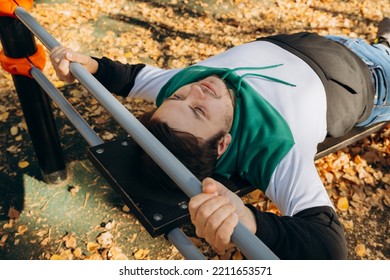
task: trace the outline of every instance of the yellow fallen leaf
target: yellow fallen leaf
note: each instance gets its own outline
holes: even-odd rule
[[[12,223],[6,223],[3,225],[3,229],[13,228],[11,227],[13,226]]]
[[[77,258],[81,258],[82,256],[82,251],[80,247],[77,247],[73,252],[74,256]]]
[[[61,256],[57,254],[53,254],[50,258],[50,260],[63,260],[63,258],[61,258]]]
[[[20,225],[19,227],[18,225],[17,232],[16,234],[15,232],[15,236],[22,235],[28,230],[28,227],[25,225]]]
[[[53,84],[56,88],[62,87],[66,84],[64,82],[60,81],[54,81]]]
[[[76,89],[72,89],[70,92],[70,93],[73,97],[80,98],[83,96],[83,91],[82,91],[77,88]]]
[[[17,126],[12,126],[10,130],[10,132],[12,136],[16,136],[18,134],[19,130]]]
[[[60,255],[61,259],[66,260],[72,260],[74,259],[74,255],[72,253],[71,249],[67,249],[67,250],[62,251]]]
[[[141,249],[137,250],[134,254],[134,258],[137,260],[141,260],[146,258],[149,253],[149,250]]]
[[[63,237],[63,241],[65,241],[65,244],[66,248],[72,248],[72,249],[76,248],[77,242],[75,233],[72,232]]]
[[[27,161],[20,161],[18,164],[19,168],[23,168],[21,169],[28,167],[29,166],[29,162]]]
[[[122,251],[119,247],[114,246],[114,247],[111,248],[109,254],[110,252],[111,258],[109,259],[116,260],[128,260],[128,258]]]
[[[353,230],[354,226],[354,222],[351,220],[347,220],[349,221],[343,221],[342,225],[343,224],[345,230]]]
[[[87,246],[87,251],[92,253],[97,251],[100,247],[101,246],[97,243],[93,242],[88,242],[86,248]]]
[[[40,244],[42,246],[46,246],[49,242],[51,238],[49,237],[47,237],[43,239]]]
[[[243,256],[242,255],[239,251],[235,251],[235,252],[232,257],[233,260],[243,260]]]
[[[347,198],[345,197],[340,197],[337,202],[337,209],[341,211],[347,211],[349,207],[349,202]]]
[[[387,174],[381,178],[381,181],[386,184],[390,185],[390,173]]]
[[[0,121],[6,121],[7,120],[9,116],[9,112],[3,112],[5,113],[1,113],[0,116]]]
[[[90,256],[85,257],[85,260],[101,260],[103,259],[101,255],[99,253],[95,253]]]
[[[5,234],[1,237],[0,242],[0,247],[4,247],[6,241],[8,237],[8,236],[9,235]]]
[[[130,211],[129,207],[126,205],[125,204],[122,208],[122,211],[126,213],[129,213]]]
[[[364,244],[359,244],[355,247],[355,251],[358,256],[363,257],[366,255],[366,248]]]
[[[133,57],[133,53],[131,52],[125,52],[124,55],[126,58],[132,58]]]
[[[111,133],[106,131],[107,132],[103,132],[105,133],[101,136],[103,140],[108,140],[106,141],[112,140],[115,136],[115,135]]]

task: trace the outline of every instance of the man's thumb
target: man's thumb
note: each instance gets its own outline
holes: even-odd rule
[[[206,178],[202,181],[202,185],[203,193],[210,194],[215,194],[217,195],[222,193],[225,188],[222,184],[215,180],[211,178]]]
[[[88,61],[87,57],[85,55],[77,53],[72,51],[68,51],[66,54],[66,58],[70,61],[79,63],[83,65],[85,65]]]

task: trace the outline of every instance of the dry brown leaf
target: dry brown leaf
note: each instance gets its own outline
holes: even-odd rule
[[[390,173],[386,174],[381,178],[381,180],[382,182],[388,185],[390,185]]]
[[[98,243],[94,242],[88,242],[86,246],[88,252],[94,253],[95,252],[100,248],[100,245]]]
[[[241,253],[239,252],[241,251],[235,251],[233,255],[232,256],[232,260],[243,260],[243,257]]]
[[[43,239],[40,243],[41,246],[45,246],[49,243],[51,238],[49,237],[47,237]]]
[[[390,187],[389,188],[388,187],[384,193],[383,202],[387,207],[390,207]]]
[[[25,121],[21,121],[23,122],[19,122],[17,126],[18,126],[19,130],[22,130],[27,131],[28,130],[27,125]]]
[[[78,247],[74,249],[73,253],[75,257],[79,259],[82,258],[82,251],[80,247]]]
[[[4,121],[3,122],[7,121],[7,120],[9,116],[9,112],[4,112],[0,114],[0,121]]]
[[[263,199],[264,199],[264,193],[260,190],[255,190],[251,192],[244,197],[246,203],[251,204],[255,203]]]
[[[348,221],[343,221],[342,223],[345,230],[353,230],[354,228],[354,222],[351,220],[346,220]]]
[[[113,229],[116,223],[114,222],[116,221],[108,221],[108,222],[104,224],[104,227],[107,231]]]
[[[6,149],[6,150],[11,153],[17,153],[21,151],[20,147],[19,147],[16,145],[12,145],[10,146]]]
[[[17,232],[16,234],[15,232],[15,236],[22,235],[28,230],[28,229],[27,225],[20,225],[19,227],[18,225]]]
[[[74,186],[70,186],[68,189],[72,196],[76,195],[79,191],[80,189],[80,185],[76,185]]]
[[[126,205],[125,204],[122,208],[122,211],[126,213],[129,213],[130,212],[130,208]]]
[[[76,248],[77,244],[77,242],[75,233],[71,232],[72,233],[69,233],[65,236],[64,236],[62,240],[65,241],[65,246],[66,248],[70,248],[72,249]]]
[[[17,135],[19,131],[18,126],[12,126],[10,129],[10,133],[12,136],[16,136]]]
[[[133,243],[136,239],[138,235],[135,233],[133,233],[129,240],[129,243]]]
[[[377,153],[371,151],[367,151],[369,152],[364,153],[363,158],[368,162],[366,163],[371,164],[377,162],[379,159],[379,157]]]
[[[102,256],[98,253],[95,253],[89,256],[87,256],[86,255],[85,260],[103,260]]]
[[[76,6],[70,2],[49,4],[38,2],[32,12],[65,46],[70,46],[76,49],[92,51],[95,56],[106,55],[123,62],[140,63],[147,61],[161,67],[183,67],[217,53],[227,48],[270,33],[313,29],[323,34],[331,33],[373,39],[376,33],[376,23],[384,16],[388,16],[387,1],[294,1],[290,0],[266,1],[273,3],[274,9],[257,4],[261,1],[240,0],[226,1],[218,0],[208,7],[205,2],[193,1],[183,1],[187,4],[195,4],[202,8],[200,11],[191,9],[190,5],[186,6],[196,17],[191,14],[180,14],[182,1],[172,0],[165,7],[151,4],[147,1],[132,6],[131,2],[100,0],[98,1],[78,1]],[[390,204],[388,189],[390,185],[390,176],[378,173],[378,168],[384,170],[390,165],[390,126],[378,134],[382,139],[378,140],[376,136],[371,136],[354,146],[328,156],[317,163],[317,169],[330,197],[336,205],[339,198],[345,197],[351,200],[347,213],[356,221],[356,216],[367,214],[370,207],[383,207]],[[101,34],[95,31],[94,22],[106,13],[113,15],[122,14],[127,17],[139,19],[148,26],[129,26],[129,30],[114,30]],[[98,101],[86,99],[90,95],[83,89],[79,87],[70,91],[71,101],[78,107],[98,105]],[[10,117],[23,117],[23,111],[15,106],[3,103],[0,106],[0,122],[10,121]],[[19,133],[3,148],[8,152],[14,154],[24,152],[24,142],[16,146],[16,141],[25,141],[20,133],[22,128],[18,125]],[[104,124],[106,119],[97,106],[82,114],[89,117],[94,116],[91,120],[94,125]],[[138,115],[146,110],[147,105],[140,99],[125,105],[131,111]],[[0,88],[5,89],[13,87],[11,75],[2,71],[0,75]],[[266,211],[273,206],[266,200],[256,201],[255,197],[250,197],[256,208]],[[54,69],[47,67],[46,71],[57,87],[62,87],[66,84],[57,80]],[[222,9],[213,14],[218,5],[234,5],[234,11]],[[371,162],[375,162],[374,171],[361,169]],[[138,234],[130,235],[130,243],[136,241]],[[257,18],[262,18],[264,25],[259,27]],[[69,127],[62,132],[71,134],[73,129]],[[101,258],[100,254],[94,254],[88,258]],[[353,227],[353,219],[344,227]],[[355,223],[355,230],[359,230],[359,221]],[[207,250],[203,243],[199,241],[199,246]],[[8,222],[3,227],[14,227]],[[115,29],[115,23],[108,27]],[[358,21],[357,18],[364,18],[364,21]],[[351,177],[341,178],[345,174]]]
[[[112,133],[105,131],[103,135],[101,136],[103,140],[109,141],[110,140],[114,139],[115,135]]]
[[[267,212],[270,212],[280,216],[281,214],[280,210],[277,207],[273,202],[269,201],[267,207]]]
[[[109,251],[110,259],[115,260],[128,260],[128,258],[122,251],[119,247],[115,246],[113,246]]]
[[[149,250],[145,249],[138,249],[134,254],[134,258],[137,260],[141,260],[145,259],[148,255],[149,254]]]
[[[1,236],[0,243],[0,247],[4,247],[7,239],[8,238],[8,234],[5,234]]]
[[[13,227],[13,223],[9,222],[10,223],[6,223],[3,225],[3,229],[12,228]],[[13,221],[12,218],[11,221]]]
[[[349,174],[345,174],[341,176],[343,177],[341,178],[343,178],[357,185],[361,185],[361,181],[356,176]]]
[[[65,260],[73,260],[74,258],[74,256],[71,250],[72,249],[68,249],[63,251],[60,253],[60,259]]]
[[[113,236],[110,232],[106,231],[99,234],[97,238],[97,242],[101,245],[102,248],[107,248],[111,246],[113,241]]]

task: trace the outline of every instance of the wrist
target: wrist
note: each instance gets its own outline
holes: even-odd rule
[[[94,59],[91,57],[89,62],[88,65],[87,70],[92,74],[93,74],[97,73],[99,66],[98,62]]]
[[[243,218],[241,219],[240,220],[249,231],[254,234],[257,232],[257,225],[255,216],[253,212],[247,207],[245,207],[245,214]]]

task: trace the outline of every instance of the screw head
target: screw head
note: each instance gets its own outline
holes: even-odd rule
[[[188,207],[188,205],[186,201],[182,202],[178,204],[180,209],[187,209]]]
[[[120,143],[122,144],[120,145],[124,146],[128,146],[130,144],[126,141],[124,141]]]
[[[156,212],[153,216],[153,219],[156,221],[160,221],[164,218],[163,217],[161,214],[157,213]]]

